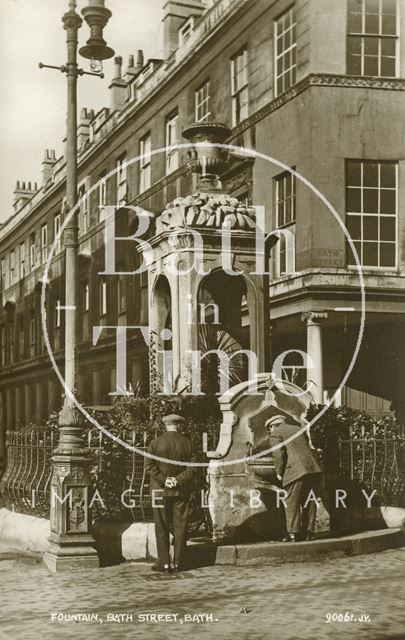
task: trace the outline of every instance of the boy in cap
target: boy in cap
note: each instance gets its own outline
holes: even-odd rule
[[[282,444],[300,431],[302,426],[290,416],[277,408],[277,413],[267,420],[266,425],[270,432],[270,440],[271,448],[280,444],[284,445],[273,451],[276,473],[286,492],[285,505],[287,533],[287,537],[284,541],[294,542],[302,538],[311,539],[314,531],[317,506],[314,500],[308,497],[311,489],[317,498],[321,494],[322,480],[322,467],[317,454],[305,431],[288,442]]]
[[[173,414],[165,416],[162,420],[166,428],[166,433],[153,440],[149,447],[148,452],[165,460],[163,461],[147,457],[146,469],[149,473],[152,498],[158,558],[159,562],[151,568],[157,571],[170,572],[170,527],[173,526],[174,544],[174,561],[173,568],[175,572],[181,570],[184,564],[189,506],[189,500],[193,487],[192,481],[195,473],[195,467],[171,463],[175,461],[181,463],[196,462],[190,440],[178,432],[178,427],[184,424],[184,420],[180,415]]]

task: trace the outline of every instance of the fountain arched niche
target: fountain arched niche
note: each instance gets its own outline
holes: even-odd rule
[[[156,377],[160,379],[151,379],[151,387],[162,387],[162,382],[161,378],[164,368],[163,364],[164,352],[172,350],[172,300],[170,283],[165,275],[158,274],[151,289],[149,304],[149,319],[151,334],[150,336],[151,354],[155,361],[151,363],[151,378]]]
[[[232,275],[219,268],[202,279],[198,288],[197,301],[198,345],[201,354],[202,388],[203,392],[212,392],[217,393],[221,390],[220,357],[214,354],[208,355],[210,351],[216,351],[229,359],[229,367],[226,371],[222,368],[225,383],[230,387],[253,376],[258,370],[257,355],[256,350],[258,346],[255,331],[255,321],[251,322],[251,315],[254,319],[256,315],[256,294],[253,283],[244,275]]]
[[[177,390],[191,387],[192,381],[191,353],[200,350],[201,310],[200,304],[211,302],[219,307],[221,321],[229,325],[237,342],[242,339],[236,328],[242,329],[242,301],[245,300],[245,319],[249,317],[249,325],[243,327],[243,332],[247,338],[242,341],[257,357],[257,372],[263,372],[265,368],[264,355],[264,302],[263,277],[255,272],[255,230],[235,228],[231,231],[232,253],[232,267],[236,275],[227,274],[224,269],[224,258],[221,252],[221,228],[209,227],[204,223],[187,220],[184,215],[188,213],[188,209],[201,209],[202,205],[198,194],[185,198],[178,198],[174,203],[170,203],[157,221],[157,234],[149,241],[153,248],[153,260],[148,271],[149,291],[149,324],[153,335],[160,335],[166,324],[170,303],[172,327],[173,375]],[[197,229],[204,249],[196,252],[193,231]],[[232,318],[233,314],[240,319],[237,324]],[[163,349],[162,339],[156,345]],[[221,196],[221,200],[226,200],[227,196]]]

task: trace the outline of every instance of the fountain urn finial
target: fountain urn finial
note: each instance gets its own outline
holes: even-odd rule
[[[202,191],[217,191],[222,189],[220,178],[227,166],[229,158],[229,151],[225,148],[218,146],[225,143],[232,130],[225,124],[216,122],[201,122],[192,124],[182,131],[182,135],[194,145],[192,149],[189,153],[189,165],[193,173],[197,173],[200,176],[199,181],[199,189]]]

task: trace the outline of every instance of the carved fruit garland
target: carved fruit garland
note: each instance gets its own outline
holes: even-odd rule
[[[180,197],[169,203],[159,219],[162,229],[168,228],[191,227],[208,227],[219,228],[223,227],[240,230],[254,230],[256,213],[254,208],[246,206],[235,198],[225,195],[213,195],[205,193],[197,193],[186,197]]]

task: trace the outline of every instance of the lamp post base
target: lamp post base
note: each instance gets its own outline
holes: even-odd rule
[[[99,567],[99,560],[91,530],[92,526],[91,517],[91,500],[92,492],[90,480],[90,460],[88,450],[84,448],[79,450],[60,449],[56,451],[53,460],[53,475],[51,485],[51,534],[49,540],[49,548],[43,556],[43,561],[50,570],[54,572],[93,568]]]
[[[58,572],[99,568],[100,564],[97,552],[94,548],[84,543],[80,546],[80,542],[77,540],[74,547],[66,547],[62,546],[58,543],[50,543],[50,548],[43,554],[43,561],[50,571],[54,573]]]

